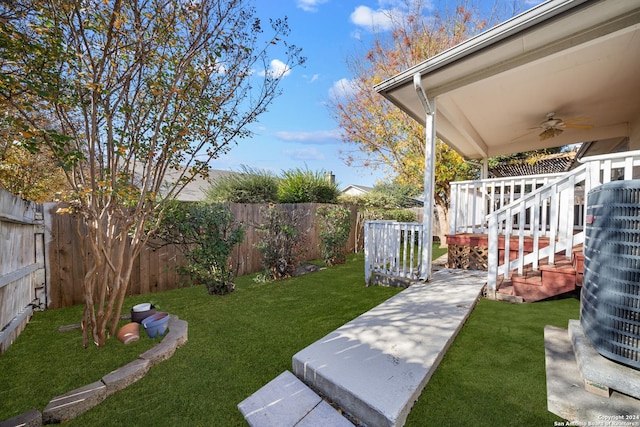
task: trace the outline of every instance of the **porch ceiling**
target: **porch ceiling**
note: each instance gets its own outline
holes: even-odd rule
[[[376,86],[378,92],[424,125],[425,115],[413,84],[413,75],[421,74],[421,83],[429,99],[436,99],[436,135],[468,159],[475,159],[587,141],[613,140],[629,135],[632,125],[640,126],[640,2],[624,0],[553,0],[543,4],[410,69]],[[540,129],[534,129],[551,111],[566,121],[582,117],[574,123],[593,125],[590,129],[567,128],[558,136],[542,141],[539,137]]]

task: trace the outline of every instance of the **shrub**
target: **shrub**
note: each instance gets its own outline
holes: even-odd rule
[[[343,194],[339,195],[337,200],[339,204],[346,205],[351,205],[360,207],[364,207],[364,200],[361,195]]]
[[[337,203],[337,199],[340,192],[334,182],[327,180],[323,171],[315,172],[307,170],[302,170],[298,168],[283,172],[280,182],[278,192],[280,203]]]
[[[304,261],[304,238],[305,233],[300,228],[302,216],[299,210],[287,211],[275,205],[271,205],[260,210],[264,221],[258,229],[262,236],[256,246],[263,254],[264,280],[277,280],[293,276],[297,267]]]
[[[228,207],[222,205],[175,203],[166,211],[158,231],[158,236],[167,242],[176,244],[182,253],[189,262],[187,266],[180,267],[181,271],[190,275],[196,284],[203,284],[207,286],[209,294],[227,294],[234,290],[233,268],[228,264],[232,248],[244,239],[244,230],[240,225],[235,223],[234,218]]]
[[[320,230],[319,235],[321,241],[320,246],[324,262],[329,266],[344,263],[346,259],[346,253],[345,246],[349,238],[351,227],[351,220],[350,222],[351,213],[350,209],[342,206],[320,206],[317,211],[317,215],[319,219],[319,226]]]
[[[391,220],[401,222],[416,222],[416,213],[410,210],[404,209],[366,209],[360,212],[364,220]]]
[[[216,179],[206,192],[206,200],[211,203],[220,203],[224,202],[233,203],[276,203],[278,200],[278,178],[268,171],[253,169],[243,165],[241,173],[235,173]]]
[[[360,195],[341,195],[338,199],[341,204],[349,204],[370,209],[401,209],[419,205],[419,203],[414,197],[416,194],[416,190],[408,186],[395,183],[389,184],[377,184],[370,192]]]

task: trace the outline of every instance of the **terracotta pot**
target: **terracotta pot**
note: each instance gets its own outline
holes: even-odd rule
[[[140,337],[139,332],[139,324],[134,322],[123,325],[118,331],[117,334],[118,339],[124,343],[124,344],[128,344],[139,340]]]
[[[169,317],[169,313],[164,312],[160,312],[150,316],[143,320],[142,323],[150,338],[154,338],[157,336],[162,336],[166,332],[168,325]]]

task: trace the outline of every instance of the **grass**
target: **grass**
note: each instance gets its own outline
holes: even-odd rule
[[[236,405],[285,370],[290,370],[293,354],[350,320],[397,293],[398,289],[363,286],[363,256],[349,256],[347,264],[285,281],[272,283],[254,283],[250,277],[237,278],[237,291],[224,297],[209,296],[203,287],[186,288],[127,299],[127,306],[149,299],[189,323],[189,341],[169,359],[152,368],[144,378],[112,396],[90,411],[67,423],[71,425],[144,425],[241,426],[246,425]],[[547,323],[566,327],[568,319],[578,318],[578,302],[573,300],[517,305],[481,300],[410,414],[407,426],[443,425],[551,425],[556,418],[546,410],[543,328]],[[154,342],[147,338],[126,347],[113,338],[105,349],[82,349],[80,331],[57,332],[58,326],[77,322],[81,314],[81,306],[38,313],[17,341],[0,359],[0,420],[22,413],[33,407],[42,410],[52,397],[97,380],[106,373],[132,360]]]
[[[579,319],[579,300],[570,299],[515,305],[485,299],[480,301],[452,345],[409,415],[406,426],[501,426],[505,425],[524,426],[550,426],[562,419],[547,411],[544,342],[543,332],[545,324],[567,328],[569,319]]]
[[[297,352],[342,325],[397,293],[399,289],[364,286],[363,255],[349,256],[347,264],[280,282],[256,283],[248,276],[238,278],[236,292],[223,297],[210,296],[203,287],[192,287],[128,299],[125,306],[130,306],[147,298],[158,304],[161,310],[175,314],[188,322],[188,343],[176,351],[173,357],[152,368],[144,378],[112,396],[92,410],[68,423],[72,425],[183,425],[224,426],[245,425],[236,405],[285,370],[291,369],[291,358]],[[81,331],[56,332],[60,325],[78,322],[83,307],[63,309],[37,313],[21,336],[0,359],[0,420],[22,413],[33,407],[42,410],[51,398],[99,379],[105,374],[135,358],[151,340],[145,339],[126,347],[111,338],[106,349],[81,349]]]

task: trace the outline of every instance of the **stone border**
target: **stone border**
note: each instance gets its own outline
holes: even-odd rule
[[[185,321],[172,314],[169,321],[169,331],[162,341],[139,356],[139,358],[103,376],[101,380],[53,398],[42,412],[36,409],[32,409],[27,412],[17,416],[0,422],[0,427],[15,427],[19,426],[38,427],[44,424],[52,424],[61,423],[76,417],[97,405],[108,397],[144,377],[151,367],[173,356],[177,348],[185,344],[188,339],[188,325]]]

